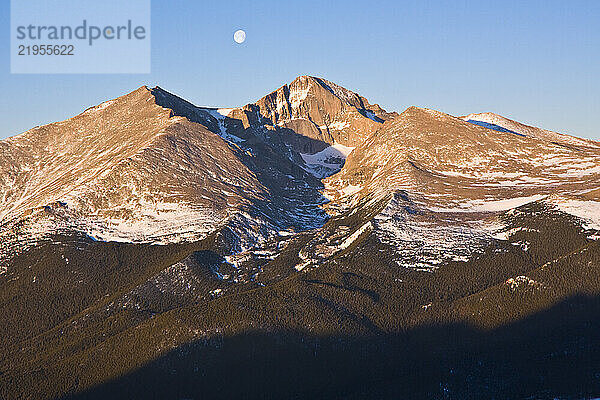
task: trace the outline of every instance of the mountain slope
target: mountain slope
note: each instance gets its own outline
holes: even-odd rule
[[[328,180],[332,186],[353,185],[365,186],[367,193],[375,192],[377,188],[404,189],[426,196],[430,195],[437,199],[429,198],[438,206],[446,206],[456,200],[464,201],[491,198],[508,198],[523,197],[535,194],[550,194],[559,192],[575,195],[595,188],[600,176],[600,151],[594,147],[573,149],[533,137],[529,138],[483,128],[436,111],[411,107],[396,118],[386,122],[382,128],[351,154],[345,168],[337,175]]]
[[[556,143],[573,146],[578,146],[598,148],[598,143],[591,140],[583,139],[568,135],[558,133],[543,129],[530,126],[524,124],[507,118],[494,113],[482,113],[470,114],[461,118],[466,121],[495,130],[506,131],[516,134],[548,141],[552,141]]]
[[[110,101],[89,109],[78,116],[66,121],[35,128],[25,133],[0,142],[1,156],[2,210],[0,216],[3,221],[30,208],[39,207],[52,202],[62,195],[66,194],[74,187],[79,186],[98,176],[123,160],[134,155],[147,146],[168,126],[175,122],[169,120],[169,112],[148,102],[148,90],[141,88],[129,95]],[[125,128],[128,135],[121,135]]]
[[[436,111],[412,107],[397,117],[388,121],[362,145],[353,151],[341,172],[325,180],[325,195],[334,201],[327,206],[333,214],[355,209],[370,199],[388,199],[389,203],[373,220],[373,230],[380,240],[393,246],[397,253],[396,261],[400,266],[431,269],[448,260],[468,260],[487,246],[496,238],[503,238],[502,224],[496,219],[499,213],[533,201],[545,199],[549,202],[579,216],[591,218],[597,223],[600,207],[599,199],[590,197],[600,181],[600,153],[595,147],[573,148],[542,140],[484,128]]]
[[[67,252],[47,272],[30,255],[71,246],[93,249],[88,256],[102,260],[112,257],[118,246],[95,246],[94,242],[137,244],[131,251],[136,252],[151,244],[168,245],[182,243],[210,250],[200,256],[191,250],[172,262],[173,269],[167,271],[158,257],[138,274],[136,286],[152,278],[161,265],[163,278],[174,284],[172,270],[181,275],[208,267],[209,282],[197,281],[202,292],[189,298],[195,301],[223,285],[234,286],[240,290],[251,284],[263,264],[274,258],[293,234],[322,226],[328,218],[320,205],[325,201],[320,192],[323,186],[289,140],[289,135],[305,136],[267,122],[248,124],[244,114],[238,119],[223,116],[227,112],[196,106],[159,88],[142,87],[132,93],[91,108],[71,119],[32,130],[0,143],[2,150],[0,169],[3,201],[0,225],[0,271],[7,296],[1,308],[11,314],[11,294],[20,293],[25,302],[35,302],[37,311],[51,320],[67,317],[101,299],[85,279],[54,285],[58,291],[75,291],[74,304],[57,311],[51,303],[42,306],[35,299],[36,286],[55,281],[65,272],[87,276],[81,258]],[[38,334],[50,326],[40,321],[35,330],[25,325],[6,334],[16,339]],[[355,106],[327,91],[321,91],[328,101],[338,101],[339,115],[345,115],[343,110]],[[115,287],[116,293],[133,289],[131,279]],[[329,174],[342,166],[343,158],[325,168]],[[303,102],[293,105],[303,110],[308,108]],[[369,102],[355,95],[350,101]],[[39,285],[22,285],[31,280]],[[315,84],[316,78],[304,78]],[[117,277],[107,271],[107,277]],[[311,93],[308,100],[316,101]],[[37,266],[32,273],[32,262]]]

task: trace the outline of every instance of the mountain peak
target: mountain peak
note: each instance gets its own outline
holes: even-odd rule
[[[387,119],[394,115],[387,112],[377,105],[371,105],[368,100],[356,93],[341,86],[322,78],[304,75],[296,78],[290,83],[284,85],[260,99],[255,104],[246,106],[254,109],[256,113],[261,115],[260,121],[267,121],[276,129],[289,129],[301,135],[330,145],[338,143],[348,146],[354,146],[363,141],[371,134]],[[309,152],[313,152],[323,150],[314,146]]]
[[[581,146],[595,148],[599,148],[600,144],[594,141],[575,137],[527,125],[513,120],[492,112],[486,112],[482,113],[473,113],[460,118],[466,121],[486,128],[501,132],[511,133],[522,136],[573,146]]]
[[[303,101],[309,95],[326,98],[332,96],[338,99],[344,106],[353,107],[359,110],[369,110],[373,107],[366,99],[357,93],[324,78],[306,75],[302,75],[294,79],[290,84],[282,86],[278,91],[287,87],[291,92],[295,92],[293,97],[297,100]]]
[[[399,115],[410,114],[420,114],[418,113],[430,115],[451,117],[450,115],[439,111],[424,107],[416,106],[415,107],[414,105],[409,107],[403,112]]]

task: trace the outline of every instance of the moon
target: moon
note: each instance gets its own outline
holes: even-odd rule
[[[243,30],[238,30],[234,33],[233,37],[235,42],[239,44],[243,43],[246,39],[246,32]]]

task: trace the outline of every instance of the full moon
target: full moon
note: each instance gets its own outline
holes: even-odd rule
[[[246,38],[246,34],[244,30],[237,30],[234,34],[233,38],[236,43],[240,44],[244,42]]]

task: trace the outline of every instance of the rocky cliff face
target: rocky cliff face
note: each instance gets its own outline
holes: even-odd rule
[[[244,130],[263,129],[268,136],[278,135],[295,150],[302,153],[312,154],[322,150],[328,146],[338,143],[348,147],[354,147],[362,142],[380,126],[383,121],[394,115],[386,112],[377,105],[370,105],[366,99],[347,89],[320,78],[301,76],[292,81],[289,85],[285,85],[254,103],[238,108],[224,110],[228,119],[238,120],[242,124],[237,126],[226,120],[225,125],[240,137],[245,137]]]
[[[275,126],[291,129],[301,135],[329,144],[339,143],[349,147],[353,147],[361,143],[376,130],[379,126],[389,115],[376,105],[371,106],[366,99],[353,92],[323,79],[303,76],[264,97],[255,104],[261,116]],[[319,149],[309,149],[298,149],[308,153],[312,153]]]

